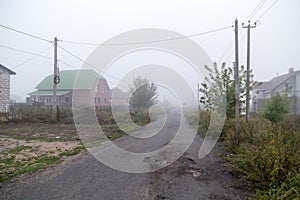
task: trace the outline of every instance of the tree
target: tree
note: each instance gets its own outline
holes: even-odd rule
[[[147,109],[149,108],[156,103],[157,95],[157,88],[155,84],[153,83],[149,83],[148,79],[146,78],[142,78],[141,76],[137,76],[137,77],[133,79],[133,84],[130,88],[132,95],[129,102],[132,108],[139,109]]]
[[[200,103],[204,104],[205,110],[210,111],[213,105],[218,105],[218,101],[223,101],[213,96],[217,93],[215,88],[219,88],[224,93],[226,105],[226,118],[235,118],[235,106],[236,102],[235,91],[235,79],[234,74],[235,70],[234,66],[227,67],[225,63],[222,64],[221,69],[218,68],[217,63],[213,63],[213,70],[207,66],[204,66],[209,73],[209,77],[205,77],[205,81],[201,85],[200,92],[204,95],[200,99]],[[244,66],[241,66],[239,72],[240,76],[239,80],[240,84],[239,92],[240,90],[240,112],[244,109],[246,90],[246,71]],[[253,74],[250,70],[250,90],[252,90],[253,78]]]
[[[265,101],[265,105],[266,107],[262,114],[265,118],[269,119],[272,123],[275,123],[282,120],[290,111],[290,107],[291,103],[289,99],[288,98],[287,92],[283,92],[285,93],[282,95],[278,92],[269,99]]]

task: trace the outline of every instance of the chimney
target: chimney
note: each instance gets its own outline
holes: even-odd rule
[[[294,68],[289,68],[289,69],[288,73],[289,71],[289,75],[293,74],[294,72]]]
[[[290,68],[289,69],[289,75],[293,74],[294,72],[294,68],[292,67]]]

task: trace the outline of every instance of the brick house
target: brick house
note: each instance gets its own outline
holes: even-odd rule
[[[269,98],[273,95],[278,92],[281,94],[285,93],[287,85],[290,88],[288,93],[288,97],[290,98],[292,102],[291,109],[292,113],[296,114],[300,114],[300,70],[294,71],[294,68],[290,68],[287,74],[284,74],[276,77],[266,82],[256,82],[256,86],[253,89],[252,95],[253,97],[252,106],[251,108],[252,112],[256,113],[263,109],[264,107],[264,101]]]
[[[0,112],[8,112],[9,108],[10,100],[10,75],[15,75],[16,73],[4,66],[0,64]]]
[[[93,96],[93,99],[89,99],[89,105],[97,107],[106,106],[110,106],[110,91],[109,86],[105,78],[99,76],[94,70],[62,70],[59,75],[60,79],[60,82],[57,86],[57,104],[63,106],[71,106],[73,102],[72,101],[72,95],[80,95],[76,98],[78,104],[86,104],[86,98]],[[27,95],[31,96],[28,99],[29,103],[37,103],[47,105],[49,106],[52,105],[53,99],[53,74],[48,76],[39,83],[39,84],[34,88],[38,90],[32,92]]]

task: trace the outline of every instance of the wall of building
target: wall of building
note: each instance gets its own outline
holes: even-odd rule
[[[103,106],[110,106],[110,89],[105,79],[99,79],[99,80],[95,87],[94,88],[95,93],[94,102],[96,107]]]
[[[9,108],[10,98],[10,74],[5,70],[0,68],[0,112],[7,112]]]

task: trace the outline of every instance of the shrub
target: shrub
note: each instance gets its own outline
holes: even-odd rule
[[[265,104],[266,108],[265,109],[262,113],[263,116],[268,119],[273,123],[283,120],[286,115],[290,112],[290,101],[287,96],[286,94],[282,95],[278,93],[275,94],[275,95],[270,98],[271,99],[266,100]]]
[[[249,124],[245,123],[241,123],[242,140],[239,146],[234,148],[234,156],[226,158],[228,164],[231,168],[233,173],[238,173],[251,182],[251,185],[259,190],[257,193],[257,198],[264,199],[287,197],[300,197],[299,179],[300,167],[300,130],[297,124],[291,125],[292,121],[298,119],[292,118],[290,122],[288,119],[281,123],[267,123],[259,118],[259,119],[253,118]]]

